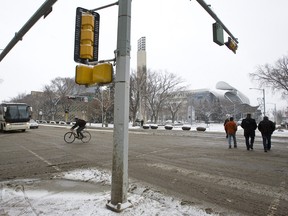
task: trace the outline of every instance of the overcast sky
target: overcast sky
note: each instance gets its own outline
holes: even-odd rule
[[[282,0],[206,0],[206,4],[211,4],[212,9],[231,32],[239,41],[239,47],[236,55],[225,46],[220,46],[213,42],[212,25],[215,21],[210,16],[199,4],[196,0],[132,0],[131,52],[131,69],[136,69],[137,49],[137,41],[141,36],[146,36],[147,47],[147,67],[152,70],[176,73],[186,81],[190,89],[208,88],[213,89],[218,81],[225,81],[248,96],[252,105],[258,105],[257,98],[262,98],[262,92],[258,90],[248,90],[252,87],[258,88],[257,83],[251,82],[248,73],[255,72],[256,66],[268,63],[273,64],[276,60],[284,55],[288,55],[288,0]],[[0,63],[0,101],[7,100],[21,93],[29,94],[33,90],[40,91],[56,77],[75,77],[74,48],[75,12],[77,7],[92,9],[117,1],[99,0],[59,0],[54,4],[52,13],[45,19],[41,18],[23,38],[8,54]],[[38,8],[43,4],[44,0],[1,0],[0,27],[0,49],[4,49],[16,32],[20,29]],[[100,36],[99,59],[110,59],[114,57],[114,51],[116,47],[118,5],[99,11],[100,17]],[[274,108],[273,102],[277,104],[277,108],[287,106],[278,94],[273,96],[266,88],[266,111]],[[224,37],[226,42],[228,36],[225,32]]]

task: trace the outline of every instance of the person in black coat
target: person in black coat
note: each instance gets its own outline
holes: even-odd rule
[[[258,129],[261,133],[263,142],[264,151],[266,152],[271,149],[271,137],[275,129],[275,125],[272,121],[271,122],[267,116],[264,116],[263,120],[259,123],[258,128]]]
[[[77,117],[75,117],[75,122],[76,122],[73,127],[72,126],[70,130],[72,130],[76,128],[77,126],[78,128],[76,129],[77,133],[77,138],[80,138],[84,136],[83,135],[81,131],[85,128],[86,122],[85,120],[81,119],[80,119]],[[81,134],[81,137],[80,136]]]
[[[241,126],[244,130],[244,134],[247,150],[248,150],[252,149],[253,151],[253,147],[255,136],[255,131],[257,128],[257,124],[255,120],[256,119],[251,118],[251,114],[247,114],[246,118],[242,120],[241,125]]]

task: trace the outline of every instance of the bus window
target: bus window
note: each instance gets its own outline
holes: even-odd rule
[[[19,116],[20,119],[29,118],[29,114],[28,110],[26,106],[18,106]]]

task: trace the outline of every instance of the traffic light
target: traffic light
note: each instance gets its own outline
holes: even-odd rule
[[[217,23],[213,23],[212,28],[213,26],[213,42],[214,42],[221,46],[224,45],[223,27],[218,23],[216,22]]]
[[[108,63],[102,63],[104,64],[99,64],[93,67],[92,78],[92,82],[95,83],[102,83],[100,84],[110,83],[112,82],[113,74],[113,68],[112,64]]]
[[[236,54],[236,51],[238,47],[237,43],[232,39],[233,38],[228,37],[228,42],[225,43],[226,46]]]
[[[98,57],[99,35],[99,31],[100,17],[98,13],[90,11],[86,9],[78,7],[76,11],[75,33],[74,56],[74,61],[77,62],[81,63],[86,64],[93,61],[98,61]]]
[[[83,65],[79,65],[75,67],[77,68],[76,69],[75,82],[80,85],[87,85],[92,84],[92,70],[93,68],[89,66]]]
[[[80,85],[90,85],[98,83],[99,84],[107,84],[112,82],[113,78],[113,68],[112,64],[108,63],[102,63],[104,64],[99,64],[94,66],[93,68],[92,66],[80,65],[76,66],[76,69],[75,82]]]
[[[93,33],[94,25],[94,16],[88,13],[83,13],[81,17],[81,25],[80,44],[80,58],[92,60],[93,59],[93,55],[94,31]]]

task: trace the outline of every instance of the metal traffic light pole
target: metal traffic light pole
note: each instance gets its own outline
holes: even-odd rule
[[[129,98],[130,54],[131,46],[130,48],[131,26],[131,4],[132,0],[119,0],[118,25],[116,59],[115,95],[114,108],[114,123],[113,146],[112,176],[111,195],[111,200],[107,204],[107,208],[117,212],[120,212],[126,208],[131,206],[131,203],[127,202],[128,182],[128,134],[129,112]]]
[[[233,36],[233,35],[228,29],[217,16],[211,9],[209,5],[206,4],[204,0],[196,0],[211,16],[216,22],[222,26],[222,27],[231,38],[237,43],[238,43],[238,39]]]
[[[0,54],[0,63],[2,60],[10,51],[16,44],[17,42],[22,40],[23,37],[38,20],[39,20],[43,15],[45,19],[52,10],[52,8],[53,4],[58,0],[46,0],[41,6],[34,14],[25,24],[19,31],[20,32],[16,32],[15,35],[9,43],[3,50]]]

